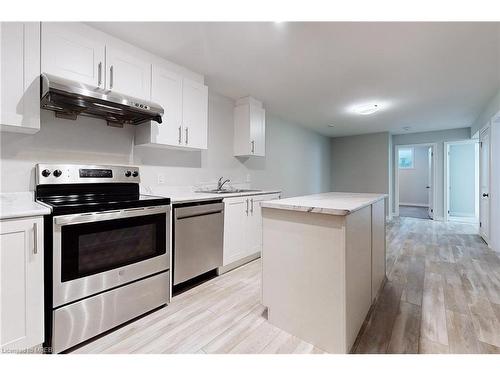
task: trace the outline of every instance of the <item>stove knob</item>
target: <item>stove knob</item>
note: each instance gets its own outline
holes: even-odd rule
[[[133,177],[137,177],[139,174],[139,172],[138,171],[134,171],[132,175]]]
[[[132,171],[126,171],[125,174],[126,177],[130,177],[132,173],[130,172]]]
[[[60,170],[55,170],[53,173],[54,176],[57,177],[58,177],[62,175],[62,171]]]
[[[46,169],[44,169],[41,173],[43,177],[47,177],[51,174],[50,170]]]

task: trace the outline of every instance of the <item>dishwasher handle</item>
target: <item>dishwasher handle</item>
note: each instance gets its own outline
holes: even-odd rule
[[[190,218],[200,216],[222,213],[224,209],[224,203],[213,203],[215,204],[197,205],[175,208],[175,219],[177,220]]]

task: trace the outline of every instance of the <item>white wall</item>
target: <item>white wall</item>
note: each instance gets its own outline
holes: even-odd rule
[[[434,215],[437,220],[442,220],[444,216],[444,156],[443,152],[444,146],[444,142],[448,141],[452,141],[470,139],[471,129],[469,128],[459,128],[447,130],[396,135],[392,135],[393,147],[392,151],[394,160],[398,160],[395,157],[395,149],[397,145],[406,145],[432,143],[437,143],[437,148],[435,158],[436,174],[437,178],[434,187],[437,192],[437,198],[435,203],[434,201]],[[394,178],[392,184],[395,184]]]
[[[331,142],[332,178],[332,191],[366,193],[382,193],[389,194],[389,164],[390,136],[388,132],[363,135],[333,138]],[[386,201],[386,208],[388,213],[389,205]]]
[[[476,132],[480,130],[490,121],[492,117],[500,111],[500,89],[490,100],[485,106],[483,110],[472,125],[471,128],[471,134],[475,134]]]
[[[64,163],[131,164],[141,166],[142,188],[155,193],[190,189],[193,185],[215,183],[219,176],[229,177],[234,183],[260,188],[282,189],[286,196],[326,191],[330,191],[330,139],[294,124],[288,123],[270,114],[266,115],[267,158],[258,159],[233,157],[233,100],[210,91],[209,96],[209,149],[202,151],[180,151],[156,148],[138,147],[133,146],[134,129],[131,125],[120,129],[106,126],[105,121],[81,117],[75,121],[56,119],[53,112],[42,111],[41,131],[33,135],[9,133],[0,133],[1,141],[0,180],[1,192],[8,192],[33,190],[35,185],[34,168],[35,163]],[[158,174],[165,175],[165,184],[158,184]]]
[[[451,216],[470,217],[475,217],[476,184],[475,177],[476,145],[468,143],[466,144],[453,144],[449,146],[449,183],[450,187],[449,192],[449,208]]]
[[[399,169],[399,199],[400,205],[405,205],[428,206],[429,202],[429,196],[428,189],[425,187],[429,185],[429,168],[428,147],[414,147],[414,168],[408,169]]]

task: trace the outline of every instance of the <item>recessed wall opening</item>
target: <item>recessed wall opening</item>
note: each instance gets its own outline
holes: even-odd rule
[[[396,176],[396,191],[395,212],[397,216],[431,220],[434,218],[434,180],[435,168],[434,153],[435,145],[431,144],[424,144],[420,145],[401,145],[396,147],[396,158],[395,162]]]

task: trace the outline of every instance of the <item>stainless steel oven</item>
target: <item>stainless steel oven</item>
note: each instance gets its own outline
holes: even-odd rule
[[[169,268],[169,256],[167,249],[169,206],[148,207],[58,216],[53,217],[53,308],[165,270]]]
[[[57,165],[38,164],[36,173],[37,179],[36,196],[38,201],[51,207],[52,213],[44,218],[45,340],[44,346],[57,353],[68,349],[130,320],[167,304],[170,298],[170,199],[139,194],[139,168],[129,166]]]

